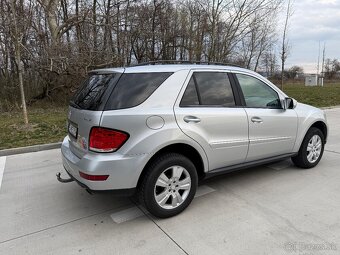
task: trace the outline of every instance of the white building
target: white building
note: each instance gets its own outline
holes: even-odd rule
[[[305,86],[317,86],[318,84],[318,76],[313,74],[314,75],[306,75],[305,78]]]

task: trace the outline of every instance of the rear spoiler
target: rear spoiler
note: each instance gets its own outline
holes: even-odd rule
[[[88,74],[103,74],[120,73],[124,73],[125,69],[126,68],[105,68],[103,69],[97,69],[89,71]]]

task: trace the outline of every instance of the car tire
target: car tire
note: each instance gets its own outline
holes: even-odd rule
[[[324,149],[325,139],[324,135],[320,129],[313,127],[311,127],[305,136],[298,153],[297,155],[291,158],[294,164],[298,167],[308,169],[306,168],[311,168],[317,165],[321,159],[323,154]]]
[[[160,218],[166,218],[174,216],[178,214],[188,207],[195,195],[198,181],[197,171],[194,164],[186,157],[180,154],[174,153],[166,153],[158,157],[150,163],[146,170],[146,173],[142,181],[138,192],[140,203],[153,215]]]

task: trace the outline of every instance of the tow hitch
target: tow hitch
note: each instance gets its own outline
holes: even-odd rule
[[[67,183],[75,181],[71,178],[69,178],[65,179],[61,177],[61,173],[59,171],[56,175],[58,181],[62,183]]]

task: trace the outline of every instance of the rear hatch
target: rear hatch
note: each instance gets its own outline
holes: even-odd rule
[[[101,116],[106,102],[119,78],[124,71],[124,69],[119,69],[114,72],[105,70],[101,71],[101,70],[90,73],[88,77],[80,87],[71,100],[70,103],[68,115],[68,132],[70,140],[70,149],[74,154],[80,158],[86,154],[88,150],[89,135],[92,127],[100,125]]]

